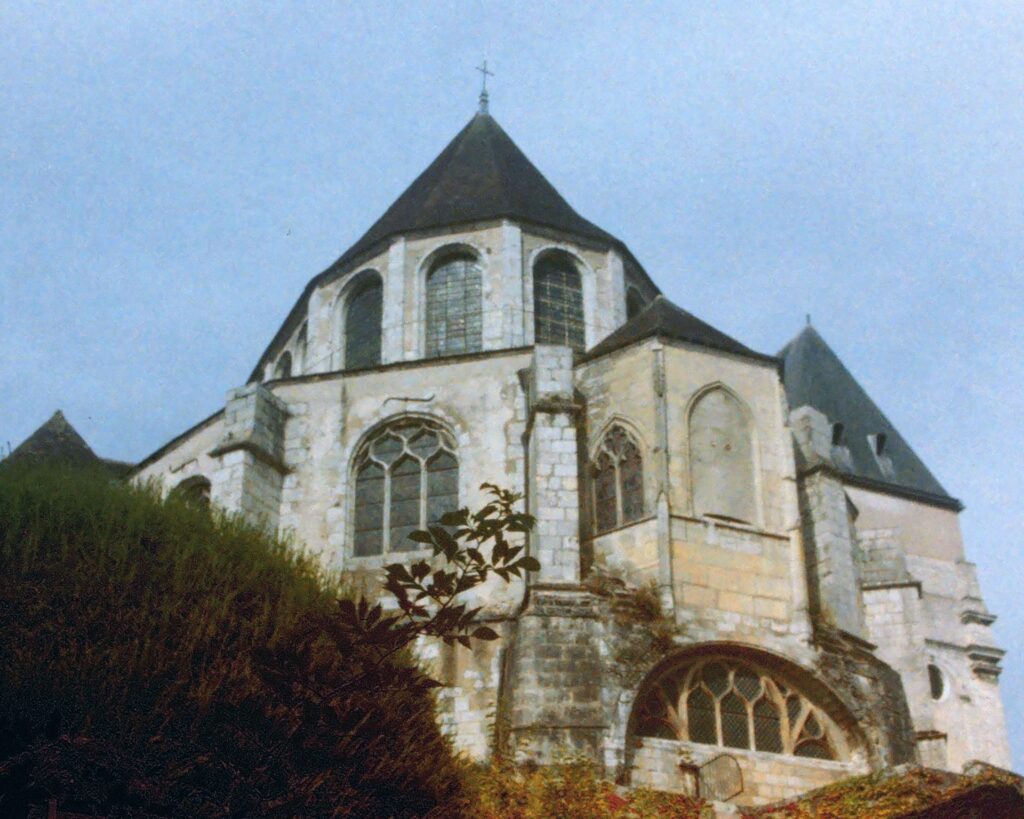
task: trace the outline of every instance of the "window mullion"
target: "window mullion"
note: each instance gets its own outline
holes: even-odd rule
[[[382,541],[382,554],[391,552],[390,535],[391,484],[391,464],[386,464],[384,474],[383,503],[383,509],[382,520],[383,524]]]

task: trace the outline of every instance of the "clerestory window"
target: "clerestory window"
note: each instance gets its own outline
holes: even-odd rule
[[[344,332],[344,368],[349,369],[377,366],[381,361],[383,297],[383,286],[380,276],[371,271],[360,278],[347,301],[345,307]]]
[[[535,343],[565,345],[581,351],[585,348],[585,328],[581,277],[575,261],[568,254],[558,251],[544,253],[535,264],[533,274],[534,296],[534,331]]]
[[[426,356],[433,357],[475,352],[482,349],[482,271],[477,259],[469,253],[460,253],[442,258],[431,269],[426,280]]]
[[[665,674],[651,685],[638,703],[638,732],[642,735],[726,747],[830,760],[837,759],[834,724],[825,713],[789,684],[772,673],[744,662],[719,657],[698,661]]]
[[[410,533],[438,520],[444,514],[458,508],[458,464],[454,441],[448,432],[435,423],[421,419],[407,419],[387,425],[366,443],[357,458],[355,468],[354,535],[353,553],[356,557],[415,550],[419,546],[407,538]]]
[[[596,530],[600,533],[642,518],[644,511],[642,456],[638,445],[622,426],[616,424],[605,434],[593,463],[593,487]]]

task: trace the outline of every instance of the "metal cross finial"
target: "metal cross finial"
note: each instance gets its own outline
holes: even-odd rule
[[[488,75],[494,77],[494,73],[488,70],[486,60],[484,60],[482,66],[477,67],[476,70],[480,71],[482,75],[482,89],[479,98],[479,109],[480,113],[488,113],[488,109],[489,97],[486,84]]]

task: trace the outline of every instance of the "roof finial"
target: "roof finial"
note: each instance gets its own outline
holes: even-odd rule
[[[808,327],[812,325],[811,315],[812,314],[809,313],[805,314],[806,318],[806,324]]]
[[[493,72],[489,71],[487,67],[487,61],[484,60],[482,66],[475,68],[482,73],[482,87],[479,99],[479,113],[488,114],[489,97],[486,85],[488,75],[494,77]]]

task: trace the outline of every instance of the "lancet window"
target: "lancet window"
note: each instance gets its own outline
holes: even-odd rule
[[[460,253],[440,259],[429,272],[426,283],[426,356],[433,357],[475,352],[482,348],[482,271],[478,260],[469,253]]]
[[[378,274],[372,272],[363,275],[356,284],[345,305],[344,330],[344,368],[349,369],[377,366],[381,361],[383,297],[383,284]]]
[[[627,320],[631,319],[640,313],[646,305],[646,301],[640,291],[636,287],[628,286],[626,293],[626,314]]]
[[[290,352],[286,351],[278,359],[274,372],[274,377],[279,379],[292,377],[292,356]]]
[[[533,270],[535,343],[565,345],[581,351],[585,348],[585,328],[581,277],[575,261],[567,253],[552,251],[542,255],[535,265]]]
[[[728,659],[712,658],[698,661],[682,669],[676,669],[655,682],[638,702],[638,731],[640,735],[687,741],[702,744],[831,760],[838,759],[838,728],[822,710],[789,684],[772,673],[747,663]]]
[[[622,426],[616,424],[605,434],[593,463],[593,488],[596,530],[600,533],[642,518],[644,512],[643,468],[641,452],[638,445]]]
[[[388,425],[379,431],[364,446],[357,458],[355,469],[354,540],[353,555],[366,556],[414,550],[420,547],[407,537],[410,533],[438,520],[442,515],[458,507],[458,463],[454,441],[450,434],[437,424],[424,419],[405,419]]]

